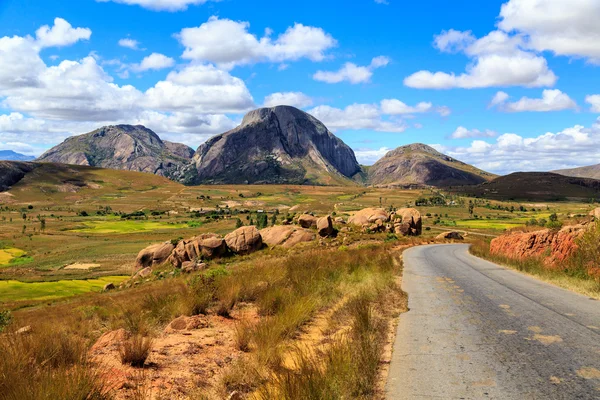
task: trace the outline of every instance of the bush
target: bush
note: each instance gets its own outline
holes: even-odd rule
[[[8,310],[4,310],[6,311],[0,311],[0,333],[9,325],[12,319],[12,315],[10,311]]]
[[[135,367],[142,368],[144,365],[151,351],[153,342],[152,339],[135,333],[132,337],[126,340],[121,344],[120,353],[121,362]]]

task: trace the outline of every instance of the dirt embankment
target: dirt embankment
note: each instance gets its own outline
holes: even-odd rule
[[[550,267],[556,267],[574,253],[577,249],[577,239],[588,229],[589,223],[576,225],[566,226],[559,230],[544,229],[531,232],[515,232],[495,238],[491,242],[490,250],[491,254],[500,255],[517,260],[522,260],[528,258],[544,258],[544,263]]]

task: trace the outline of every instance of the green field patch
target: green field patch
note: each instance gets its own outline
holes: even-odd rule
[[[17,259],[26,256],[26,252],[20,249],[14,248],[7,248],[5,249],[0,249],[0,266],[3,266],[8,265],[15,261]]]
[[[80,228],[74,229],[71,231],[86,233],[98,234],[117,233],[132,233],[168,229],[177,229],[186,228],[189,226],[182,224],[170,224],[165,222],[151,221],[142,221],[121,220],[117,221],[92,221],[84,223],[85,228]]]
[[[4,281],[0,281],[0,303],[27,300],[53,300],[77,295],[95,291],[96,292],[101,291],[107,283],[111,283],[118,284],[128,279],[128,276],[109,276],[96,279],[82,280],[64,280],[52,282],[38,282],[28,283],[12,280]]]
[[[519,220],[493,219],[480,219],[476,220],[461,220],[455,221],[457,227],[465,228],[480,229],[484,229],[501,230],[514,228],[520,226],[524,226],[527,219]]]

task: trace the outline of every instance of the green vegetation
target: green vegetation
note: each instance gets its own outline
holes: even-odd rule
[[[180,224],[174,224],[166,222],[144,221],[126,220],[124,221],[100,221],[84,222],[85,228],[72,229],[75,232],[79,232],[97,234],[118,233],[122,234],[129,233],[169,229],[180,229],[186,227],[186,225]]]
[[[96,279],[84,280],[64,280],[53,282],[41,282],[27,283],[13,280],[5,281],[0,281],[0,303],[5,302],[12,302],[24,300],[50,300],[74,296],[80,294],[95,291],[101,291],[104,285],[111,282],[117,284],[127,279],[127,276],[109,276]]]
[[[19,258],[26,256],[26,252],[20,249],[14,248],[8,248],[4,249],[0,249],[0,266],[7,265],[15,262]]]

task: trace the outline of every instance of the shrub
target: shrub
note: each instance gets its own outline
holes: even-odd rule
[[[0,333],[9,325],[12,319],[12,315],[10,311],[8,310],[4,310],[6,311],[0,311]]]
[[[135,333],[133,336],[122,343],[119,351],[122,364],[127,364],[135,367],[142,368],[144,365],[151,351],[153,342],[152,339]]]

